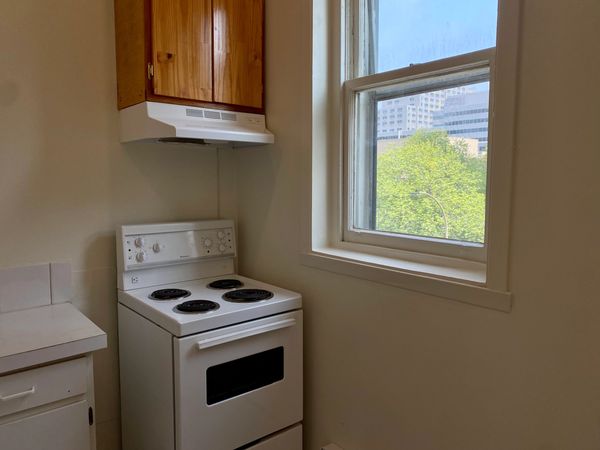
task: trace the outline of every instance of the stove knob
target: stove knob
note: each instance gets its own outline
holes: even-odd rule
[[[155,243],[152,248],[155,253],[159,253],[161,250],[161,245],[159,243]]]
[[[220,246],[219,244],[219,250],[220,252],[224,252],[226,248],[225,245],[221,244]]]
[[[146,253],[143,251],[136,254],[136,261],[140,263],[144,262],[146,258]]]
[[[135,239],[134,243],[136,247],[140,248],[144,246],[145,244],[145,240],[143,237],[139,237]]]
[[[209,239],[205,239],[204,244],[204,246],[208,248],[212,246],[212,240]]]
[[[219,239],[223,239],[225,235],[224,234],[222,231],[219,231],[217,234],[217,235]]]

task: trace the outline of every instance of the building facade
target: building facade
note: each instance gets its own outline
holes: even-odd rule
[[[406,137],[412,135],[416,130],[432,128],[434,123],[434,113],[443,109],[448,98],[469,92],[469,87],[462,86],[453,88],[404,97],[386,100],[378,102],[377,111],[377,133],[378,139],[396,139]]]
[[[447,131],[451,138],[477,139],[479,155],[487,151],[488,141],[489,90],[475,91],[472,87],[465,86],[381,101],[377,104],[377,140],[390,140],[403,139],[412,135],[419,129],[434,129]]]

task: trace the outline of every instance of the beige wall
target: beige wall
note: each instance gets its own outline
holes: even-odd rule
[[[213,218],[219,215],[217,193],[217,152],[187,146],[137,145],[119,146],[118,137],[112,0],[49,0],[0,1],[0,182],[0,268],[49,261],[69,261],[73,265],[74,303],[109,333],[109,349],[96,354],[97,431],[100,449],[115,450],[118,444],[118,371],[117,362],[114,232],[116,224],[146,221],[161,221],[196,218]]]
[[[520,67],[509,286],[514,294],[514,309],[509,315],[304,267],[299,262],[303,169],[309,156],[309,1],[267,0],[267,96],[268,122],[278,141],[275,146],[238,152],[238,170],[244,172],[244,188],[238,190],[242,273],[300,290],[305,300],[306,411],[306,448],[313,450],[332,440],[348,450],[507,450],[588,450],[600,448],[600,256],[600,199],[598,129],[600,122],[600,1],[524,0],[521,63]]]

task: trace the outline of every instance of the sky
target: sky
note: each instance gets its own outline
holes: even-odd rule
[[[378,72],[405,67],[412,63],[421,63],[495,46],[498,0],[379,0]]]

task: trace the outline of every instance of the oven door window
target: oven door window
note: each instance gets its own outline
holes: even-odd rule
[[[274,383],[284,378],[284,346],[276,348],[210,367],[206,370],[207,388],[207,404],[211,405]]]

